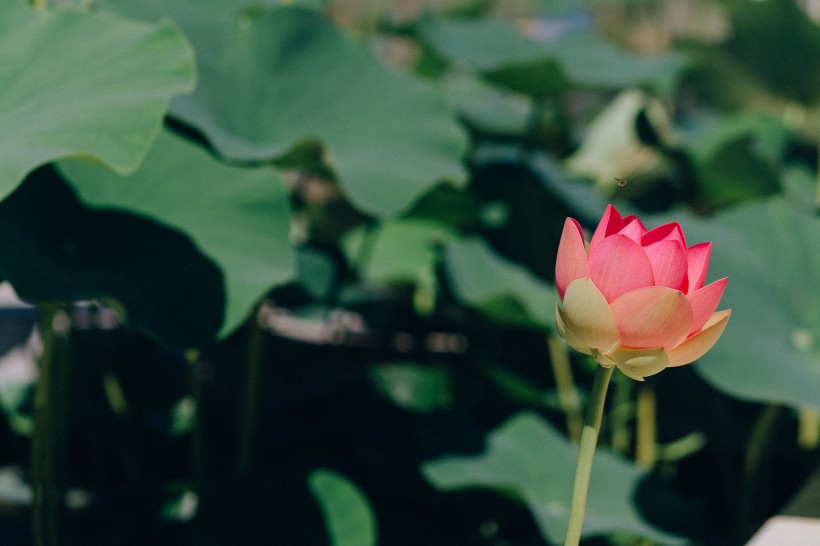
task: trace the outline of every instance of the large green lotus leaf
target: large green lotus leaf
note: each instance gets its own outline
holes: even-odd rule
[[[713,241],[710,269],[710,278],[728,277],[727,288],[719,309],[732,308],[732,315],[724,333],[713,349],[695,364],[697,372],[714,386],[731,395],[750,400],[820,408],[820,292],[816,289],[820,274],[820,220],[780,197],[734,208],[709,220],[687,218],[681,219],[689,244],[705,241]]]
[[[200,249],[216,263],[224,275],[226,306],[221,333],[226,334],[236,327],[266,290],[293,277],[295,269],[293,253],[289,243],[289,198],[273,168],[240,168],[226,165],[214,159],[199,147],[166,131],[161,134],[140,169],[130,176],[122,177],[102,168],[77,160],[59,162],[59,168],[77,191],[82,201],[95,207],[113,208],[144,216],[182,232],[192,239]]]
[[[168,21],[155,24],[131,21],[110,15],[55,9],[35,11],[13,0],[0,4],[0,160],[0,197],[5,196],[33,169],[54,159],[72,156],[88,156],[121,173],[132,172],[141,162],[158,132],[172,97],[194,89],[195,67],[192,49],[180,32]]]
[[[449,456],[424,463],[422,469],[424,476],[438,489],[449,491],[480,487],[491,488],[514,496],[526,504],[532,513],[544,537],[554,544],[563,542],[568,518],[578,449],[540,417],[524,411],[512,417],[489,435],[485,452],[477,456]],[[658,529],[645,522],[636,508],[634,498],[639,483],[647,472],[599,448],[595,456],[584,524],[583,537],[619,532],[649,538],[661,544],[681,544],[681,539]]]
[[[300,7],[273,9],[228,13],[222,8],[211,10],[207,2],[191,4],[142,1],[142,5],[152,5],[155,14],[169,15],[180,25],[196,48],[200,79],[196,92],[173,101],[172,114],[201,131],[216,149],[227,157],[243,160],[268,160],[282,156],[297,142],[316,139],[326,145],[328,162],[334,168],[348,197],[363,211],[377,215],[391,215],[405,208],[442,178],[460,182],[465,176],[460,161],[466,146],[466,139],[438,91],[414,77],[386,68],[359,44],[351,40],[317,12]],[[124,0],[108,0],[108,4],[122,6]]]
[[[367,499],[361,490],[352,482],[344,476],[326,469],[316,469],[308,476],[308,484],[322,510],[327,526],[331,546],[374,546],[377,541],[377,532],[375,515]]]
[[[544,62],[550,62],[559,68],[557,72],[548,70],[543,74],[551,78],[565,78],[568,83],[596,87],[617,88],[645,83],[653,83],[661,87],[668,87],[684,64],[680,55],[670,53],[653,57],[644,57],[619,49],[596,34],[587,32],[577,33],[549,41],[537,41],[523,34],[506,22],[488,19],[476,20],[456,20],[430,19],[420,26],[421,38],[436,52],[447,59],[470,63],[483,73],[490,73],[518,66],[545,67]],[[556,88],[557,82],[544,82],[546,88]]]
[[[449,279],[456,294],[466,303],[480,310],[490,317],[505,323],[520,324],[542,328],[552,328],[554,324],[555,308],[558,298],[557,293],[552,286],[538,278],[526,269],[495,254],[483,241],[476,239],[462,239],[448,243],[445,248],[445,263]]]

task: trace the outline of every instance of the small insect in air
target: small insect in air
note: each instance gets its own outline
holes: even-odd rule
[[[629,181],[629,179],[627,178],[615,178],[619,187],[623,187],[627,185]]]

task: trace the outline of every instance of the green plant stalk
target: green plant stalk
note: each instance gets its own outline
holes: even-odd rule
[[[578,546],[581,536],[594,455],[600,430],[607,389],[615,367],[606,368],[598,365],[596,372],[590,397],[580,443],[567,532],[564,546]]]
[[[192,432],[191,451],[191,460],[193,489],[196,493],[201,494],[205,481],[206,455],[204,409],[204,383],[202,365],[199,352],[195,350],[189,350],[184,354],[189,364],[191,396],[194,400],[195,414]]]
[[[35,425],[32,441],[31,468],[33,495],[33,522],[34,542],[36,546],[59,546],[62,542],[62,526],[66,481],[69,389],[71,356],[69,335],[70,319],[67,313],[54,304],[40,307],[40,328],[43,339],[43,352],[41,357],[35,399]]]
[[[360,245],[357,250],[357,254],[353,262],[353,269],[359,277],[364,277],[368,265],[374,252],[378,237],[377,229],[379,224],[375,221],[368,221],[364,227],[364,231]]]
[[[245,356],[246,379],[244,393],[244,404],[240,426],[240,433],[237,464],[238,475],[249,475],[253,462],[253,457],[259,409],[262,393],[263,365],[263,353],[266,331],[261,328],[257,321],[253,321],[248,328],[246,339]]]
[[[582,411],[581,404],[573,378],[569,359],[565,346],[560,338],[554,334],[548,334],[547,339],[549,352],[552,364],[552,369],[558,393],[558,401],[566,417],[567,427],[570,437],[576,441],[580,441],[582,429]]]
[[[815,208],[816,209],[820,208],[820,170],[818,170],[817,173],[817,186],[815,196],[815,200],[814,204]],[[820,152],[820,143],[818,143],[818,152]]]
[[[636,418],[636,436],[635,459],[638,464],[648,469],[654,468],[657,462],[657,412],[655,392],[651,386],[645,383],[641,383],[638,390]]]
[[[812,408],[803,407],[799,409],[798,418],[798,445],[805,450],[811,450],[816,448],[820,443],[820,411]]]
[[[631,452],[632,440],[631,421],[635,418],[634,390],[634,380],[620,373],[613,381],[613,397],[612,410],[609,415],[609,428],[612,450],[626,456]]]
[[[763,492],[767,490],[767,466],[770,462],[771,453],[774,446],[772,440],[781,412],[781,406],[771,403],[763,408],[755,421],[749,434],[745,454],[743,470],[743,479],[739,503],[738,528],[739,536],[745,540],[757,525],[757,519],[760,508],[760,499],[768,498]]]

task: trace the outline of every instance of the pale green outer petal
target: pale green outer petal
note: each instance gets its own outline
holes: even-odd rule
[[[667,367],[669,363],[669,355],[661,348],[654,349],[634,350],[626,350],[616,351],[606,356],[614,362],[620,371],[629,377],[638,381],[644,381],[644,378],[658,373]]]
[[[566,319],[563,311],[557,303],[556,305],[556,328],[559,335],[570,347],[579,352],[586,354],[591,354],[590,348],[585,346],[573,333],[573,332],[567,329],[565,321]]]
[[[579,278],[570,283],[563,298],[563,313],[558,313],[567,332],[571,333],[581,346],[591,349],[595,349],[607,354],[620,344],[620,340],[614,316],[604,296],[589,278]]]
[[[684,342],[668,352],[669,354],[669,366],[679,366],[691,363],[701,357],[712,348],[722,334],[725,328],[732,310],[723,310],[714,313],[699,332],[689,338]]]
[[[608,356],[596,350],[592,352],[593,359],[600,365],[606,368],[616,367],[617,363],[609,358]]]

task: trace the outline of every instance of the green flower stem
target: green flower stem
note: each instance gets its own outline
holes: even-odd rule
[[[592,388],[581,438],[567,532],[564,546],[577,546],[580,542],[581,535],[594,454],[600,430],[605,399],[609,383],[615,367],[606,368],[602,366],[598,366]]]
[[[32,441],[31,469],[34,498],[33,503],[33,520],[34,542],[36,546],[57,546],[63,542],[62,523],[65,497],[67,456],[69,387],[71,358],[70,349],[70,316],[56,305],[43,305],[40,309],[40,326],[43,339],[43,347],[34,402],[35,426]]]

